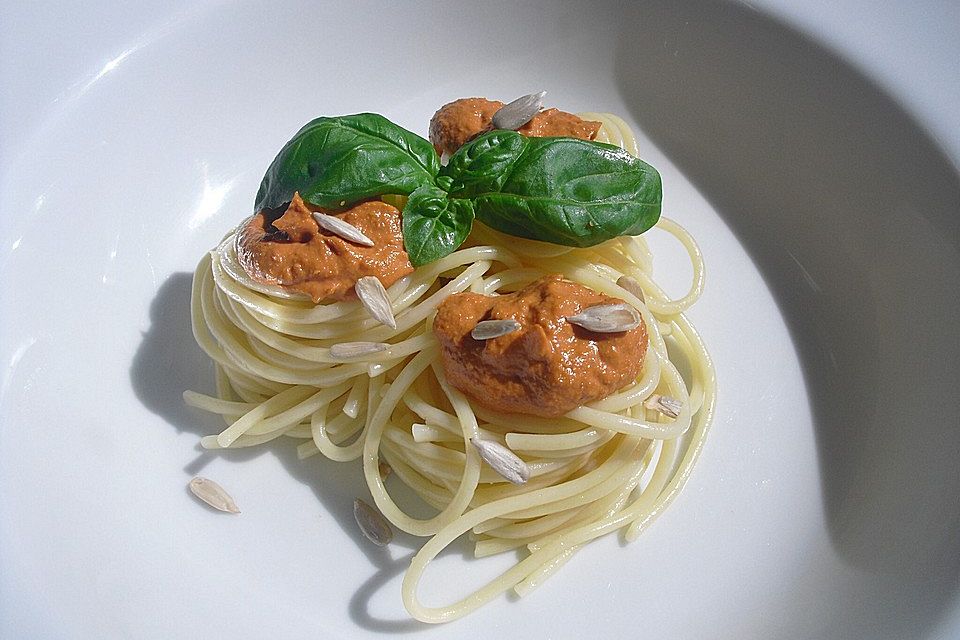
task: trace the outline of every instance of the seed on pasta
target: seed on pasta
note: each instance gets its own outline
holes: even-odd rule
[[[525,484],[530,476],[530,470],[526,463],[507,447],[494,440],[490,440],[478,438],[471,438],[471,442],[477,450],[482,459],[499,474],[513,484]]]
[[[384,480],[392,473],[392,469],[390,465],[383,461],[380,461],[378,465],[378,472],[382,480]]]
[[[232,497],[217,483],[209,479],[197,476],[190,481],[188,486],[191,492],[199,499],[215,509],[225,512],[232,513],[241,513]]]
[[[332,358],[341,359],[345,359],[374,354],[386,350],[390,345],[386,343],[364,342],[347,342],[331,345],[329,353]]]
[[[392,329],[396,329],[397,325],[392,310],[390,301],[383,285],[376,276],[363,276],[355,283],[355,290],[361,303],[372,317]]]
[[[492,117],[493,127],[497,129],[516,130],[526,124],[540,111],[546,91],[523,96],[505,105],[496,111]]]
[[[390,543],[393,537],[393,531],[389,524],[382,514],[364,501],[358,498],[354,500],[353,510],[355,519],[361,531],[366,538],[378,546],[384,546]]]
[[[632,306],[622,303],[615,304],[602,304],[589,307],[574,316],[567,316],[566,321],[591,331],[599,333],[613,333],[631,330],[639,326],[641,319],[639,314]]]
[[[682,407],[682,402],[675,398],[658,394],[653,394],[644,401],[644,406],[649,409],[657,411],[672,418],[678,417]]]
[[[471,332],[471,337],[475,340],[484,340],[491,339],[509,334],[518,331],[521,327],[520,323],[513,319],[501,319],[499,320],[487,320],[479,322]]]
[[[320,228],[330,232],[344,239],[356,244],[368,247],[374,246],[374,242],[355,226],[338,217],[319,212],[313,212],[312,216]]]
[[[639,282],[630,276],[622,276],[617,280],[616,284],[636,297],[641,301],[645,303],[645,295]]]

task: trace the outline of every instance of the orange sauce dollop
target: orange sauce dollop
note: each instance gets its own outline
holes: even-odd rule
[[[262,211],[252,217],[238,235],[237,246],[238,258],[245,271],[256,280],[308,295],[316,304],[326,299],[340,300],[354,296],[353,288],[359,277],[376,276],[386,288],[413,269],[403,245],[400,211],[389,204],[376,200],[363,202],[335,215],[357,228],[373,242],[372,248],[356,244],[320,228],[312,213],[321,209],[308,207],[297,192],[284,212]]]
[[[476,402],[495,411],[551,417],[562,415],[581,405],[607,396],[636,379],[642,369],[648,343],[647,331],[643,321],[634,329],[616,333],[595,333],[567,322],[564,317],[576,315],[586,308],[600,304],[615,304],[623,301],[594,291],[557,274],[543,277],[517,292],[494,296],[466,292],[450,296],[440,306],[432,327],[441,347],[443,367],[449,382]],[[474,340],[470,333],[479,321],[492,319],[514,319],[522,325],[518,331],[488,340]]]

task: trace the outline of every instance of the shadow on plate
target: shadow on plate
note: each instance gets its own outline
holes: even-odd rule
[[[294,442],[282,438],[264,445],[245,449],[210,452],[198,448],[198,455],[184,466],[185,484],[189,477],[199,474],[215,456],[240,463],[262,455],[274,455],[293,478],[311,487],[324,509],[365,554],[374,570],[369,579],[351,596],[344,594],[344,601],[354,622],[360,627],[377,632],[408,632],[432,627],[411,619],[384,619],[376,617],[370,610],[370,602],[379,590],[408,567],[414,551],[422,546],[423,540],[398,531],[389,548],[379,548],[366,541],[359,532],[353,514],[353,499],[359,496],[371,502],[359,464],[333,462],[318,455],[305,461],[297,458]],[[214,393],[212,362],[194,341],[190,323],[190,302],[192,273],[179,272],[170,276],[159,288],[150,308],[151,326],[145,334],[130,369],[131,382],[138,399],[151,411],[180,431],[202,436],[215,433],[225,428],[222,419],[185,406],[181,393],[187,389]],[[412,493],[388,479],[393,496],[419,517],[428,517],[429,511],[418,512]],[[474,558],[466,545],[454,545],[440,555],[459,554],[469,561]]]
[[[960,182],[955,168],[925,132],[903,109],[851,66],[791,30],[743,6],[702,0],[683,3],[655,0],[623,9],[615,66],[617,85],[635,120],[721,214],[756,262],[788,323],[803,367],[815,422],[825,512],[836,557],[862,577],[864,600],[850,603],[846,619],[822,622],[830,629],[859,637],[869,627],[872,637],[917,637],[940,617],[960,584],[960,464],[960,396],[956,388],[960,358],[957,284],[960,280]],[[840,591],[824,583],[824,598],[840,597]]]

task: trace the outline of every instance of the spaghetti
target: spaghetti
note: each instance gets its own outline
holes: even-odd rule
[[[656,226],[679,240],[693,263],[693,283],[687,295],[672,301],[653,279],[653,257],[643,237],[623,236],[589,248],[573,248],[512,237],[476,223],[464,247],[399,279],[387,291],[397,326],[394,330],[371,319],[356,299],[315,305],[303,296],[251,279],[239,264],[234,233],[201,260],[193,282],[192,319],[196,340],[216,363],[216,397],[186,391],[186,403],[224,417],[227,427],[218,434],[202,438],[206,449],[252,447],[284,436],[297,441],[301,459],[319,454],[336,461],[362,460],[365,479],[377,507],[396,528],[429,539],[413,559],[402,583],[403,602],[413,617],[429,623],[458,619],[510,588],[522,596],[532,591],[589,541],[618,529],[631,541],[662,513],[686,482],[703,445],[714,407],[715,383],[711,360],[685,312],[701,295],[704,279],[703,259],[692,237],[675,222],[662,218]],[[628,303],[639,310],[650,337],[643,369],[632,385],[555,419],[501,414],[474,404],[446,382],[431,325],[439,303],[455,293],[470,291],[489,295],[513,291],[552,272]],[[454,604],[428,608],[417,598],[418,587],[431,560],[465,533],[474,540],[477,557],[526,548],[528,555],[501,575]],[[515,486],[483,463],[470,439],[493,440],[510,448],[528,464],[530,479]],[[426,520],[412,517],[392,499],[380,470],[382,461],[437,513]],[[583,116],[603,123],[597,139],[615,144],[636,155],[636,143],[630,128],[615,115],[590,113]],[[354,355],[330,347],[353,341],[386,343],[379,351]],[[676,419],[648,407],[655,393],[680,401]]]

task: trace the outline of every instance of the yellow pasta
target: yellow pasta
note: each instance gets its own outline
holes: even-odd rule
[[[591,540],[617,530],[632,540],[661,513],[685,483],[704,443],[715,401],[715,373],[704,345],[684,314],[700,295],[704,284],[703,260],[695,242],[677,223],[662,217],[657,227],[678,239],[693,263],[693,281],[687,295],[670,300],[653,278],[653,258],[643,237],[620,237],[583,250],[506,236],[477,223],[463,248],[398,280],[387,290],[397,325],[394,330],[371,319],[357,300],[315,304],[306,298],[250,279],[238,264],[233,233],[199,262],[193,283],[192,316],[195,339],[217,364],[217,398],[187,391],[186,403],[222,416],[228,425],[221,433],[202,438],[203,446],[213,449],[254,446],[282,437],[292,438],[302,459],[318,454],[346,463],[360,459],[375,506],[397,529],[428,538],[404,577],[401,598],[413,617],[430,623],[457,619],[509,589],[525,596]],[[648,328],[649,346],[642,372],[627,388],[554,419],[501,414],[476,405],[446,383],[431,325],[438,305],[448,296],[468,290],[488,294],[512,291],[552,272],[635,306]],[[529,554],[510,569],[457,602],[441,607],[422,606],[416,593],[432,558],[467,532],[474,536],[478,557],[523,548]],[[512,485],[485,464],[469,441],[478,437],[505,445],[526,462],[531,474],[526,484]],[[379,469],[383,461],[437,513],[428,519],[415,519],[393,500]],[[581,114],[604,123],[597,140],[613,142],[636,155],[636,140],[624,121],[610,114]],[[344,359],[330,354],[332,345],[356,341],[388,343],[383,351]],[[681,402],[675,419],[645,406],[655,393]],[[640,285],[642,298],[617,283],[625,275]],[[680,353],[682,372],[670,355]]]

